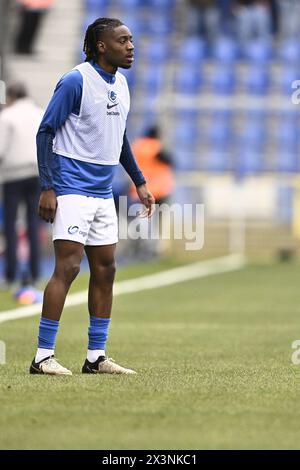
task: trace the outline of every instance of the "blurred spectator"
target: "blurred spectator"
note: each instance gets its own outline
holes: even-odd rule
[[[220,32],[220,10],[219,6],[220,0],[189,0],[188,20],[188,24],[187,26],[189,35],[199,35],[204,38],[208,40],[212,40],[218,36]]]
[[[7,105],[0,114],[0,158],[1,178],[3,185],[4,225],[4,233],[6,245],[5,258],[5,280],[8,288],[16,279],[17,273],[17,229],[16,225],[18,208],[22,202],[26,204],[27,227],[27,233],[29,241],[30,251],[29,273],[23,273],[22,283],[36,282],[39,275],[39,251],[38,228],[39,223],[38,214],[38,202],[40,192],[36,156],[35,138],[43,113],[28,97],[25,86],[21,83],[15,83],[7,88]]]
[[[20,5],[20,19],[19,30],[17,33],[15,44],[15,52],[19,54],[32,54],[35,41],[39,29],[43,18],[48,9],[50,8],[54,0],[17,0]]]
[[[220,13],[220,34],[224,36],[228,36],[233,34],[234,30],[234,19],[232,7],[233,3],[233,0],[216,0]]]
[[[272,31],[272,7],[271,0],[234,0],[233,6],[233,10],[236,22],[237,39],[243,44],[252,39],[269,39]]]
[[[279,33],[279,28],[280,12],[278,0],[270,0],[270,4],[271,22],[271,32],[274,36],[275,35],[278,33]]]
[[[174,179],[172,167],[172,160],[170,155],[163,147],[161,140],[160,131],[158,126],[151,126],[143,137],[137,139],[133,142],[132,147],[136,160],[144,175],[149,189],[152,193],[158,206],[168,202],[174,188]],[[134,249],[134,255],[140,258],[147,258],[151,256],[159,254],[161,250],[159,240],[148,240],[145,244],[143,239],[135,240]],[[130,194],[133,201],[138,200],[135,188],[132,184]],[[159,224],[159,215],[157,211],[150,222],[154,224]],[[141,219],[141,224],[149,224],[149,219]],[[159,226],[156,231],[159,232]]]
[[[300,0],[277,0],[279,12],[279,26],[280,32],[282,37],[287,38],[299,38],[300,34]]]
[[[137,139],[133,142],[132,147],[134,153],[138,164],[142,170],[148,186],[154,197],[157,204],[160,204],[167,201],[173,190],[174,185],[172,167],[172,160],[168,152],[163,147],[161,140],[159,127],[155,126],[151,126],[147,131],[144,136]],[[135,195],[134,188],[132,188],[131,194]]]

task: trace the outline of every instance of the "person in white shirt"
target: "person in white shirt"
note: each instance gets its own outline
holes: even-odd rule
[[[30,250],[28,272],[20,273],[22,284],[36,283],[40,273],[40,258],[38,234],[39,219],[37,213],[40,190],[36,157],[36,151],[35,138],[43,112],[28,96],[26,88],[22,83],[15,83],[7,87],[7,105],[0,114],[0,163],[1,181],[3,188],[4,227],[5,245],[5,282],[1,285],[8,288],[18,280],[17,239],[17,229],[16,225],[18,209],[21,203],[26,205],[27,233]]]

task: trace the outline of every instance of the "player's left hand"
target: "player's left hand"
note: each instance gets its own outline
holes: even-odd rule
[[[143,218],[147,217],[149,218],[153,215],[155,208],[155,199],[151,192],[148,189],[146,184],[137,187],[136,190],[140,200],[146,207],[146,209],[142,211],[139,215],[139,217]]]

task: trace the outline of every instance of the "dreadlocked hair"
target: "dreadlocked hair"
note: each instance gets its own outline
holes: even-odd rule
[[[97,44],[101,38],[102,33],[106,31],[115,29],[115,28],[124,25],[120,20],[111,18],[97,18],[93,23],[89,25],[86,31],[84,42],[83,51],[86,56],[85,62],[93,60],[97,61],[99,53],[97,48]]]

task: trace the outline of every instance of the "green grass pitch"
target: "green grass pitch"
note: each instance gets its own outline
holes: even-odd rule
[[[0,366],[0,449],[269,449],[273,448],[295,449],[300,447],[299,419],[300,367],[291,364],[292,342],[300,337],[299,294],[299,264],[274,265],[253,265],[237,271],[128,295],[122,295],[115,298],[108,350],[109,355],[121,363],[138,371],[138,376],[82,376],[80,371],[86,352],[88,318],[85,305],[66,309],[62,318],[56,352],[61,363],[73,371],[73,377],[29,376],[28,368],[35,350],[39,316],[0,324],[0,338],[7,345],[7,363]],[[162,268],[159,263],[123,269],[119,278],[133,277]],[[77,281],[75,289],[80,289],[87,283],[84,276]],[[2,309],[7,308],[3,297],[1,303]],[[162,267],[170,267],[166,262]]]

